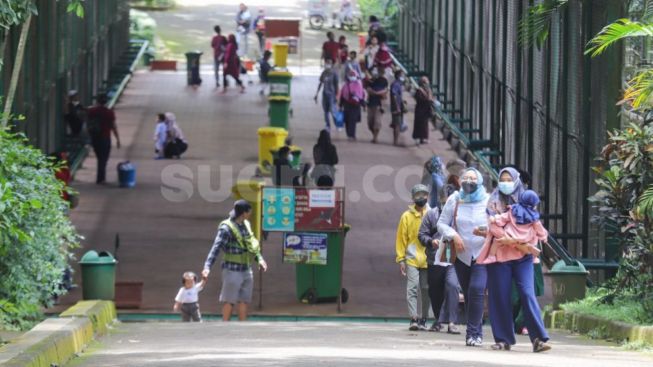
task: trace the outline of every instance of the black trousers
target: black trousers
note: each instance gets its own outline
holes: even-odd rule
[[[92,144],[94,152],[97,158],[97,168],[96,183],[101,183],[106,181],[106,168],[109,158],[111,150],[111,138],[94,137],[92,140]]]
[[[459,287],[458,280],[454,266],[441,266],[429,264],[428,271],[428,277],[429,295],[434,316],[436,320],[444,323],[457,322],[458,298],[458,289]],[[442,309],[443,304],[446,306]]]

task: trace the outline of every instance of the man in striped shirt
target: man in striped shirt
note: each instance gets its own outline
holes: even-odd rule
[[[222,267],[222,287],[220,295],[220,302],[223,303],[222,312],[224,322],[230,320],[234,305],[238,305],[238,317],[241,322],[247,319],[247,308],[252,299],[253,281],[252,263],[255,259],[263,271],[267,271],[267,264],[261,254],[259,242],[252,233],[248,219],[251,215],[252,207],[246,200],[237,200],[234,205],[234,209],[230,212],[230,216],[219,225],[218,232],[204,265],[203,276],[208,277],[210,270],[217,258],[221,249],[224,253]]]

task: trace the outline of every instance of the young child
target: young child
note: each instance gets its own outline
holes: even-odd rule
[[[349,58],[350,59],[345,62],[345,68],[344,72],[345,76],[347,75],[348,71],[352,70],[356,72],[357,77],[360,78],[362,77],[362,72],[359,61],[357,59],[357,55],[356,51],[350,51],[349,54]]]
[[[189,321],[201,322],[201,316],[198,301],[198,293],[203,290],[204,285],[206,284],[207,278],[203,276],[201,281],[197,283],[198,278],[195,273],[188,271],[183,274],[182,279],[183,287],[180,288],[175,300],[173,310],[177,312],[181,310],[182,320],[184,322],[191,322]]]
[[[272,54],[269,50],[265,50],[262,58],[259,63],[259,73],[261,88],[259,94],[264,95],[267,87],[269,79],[268,80],[268,75],[272,68],[269,62],[269,60]]]
[[[477,260],[481,264],[490,264],[499,261],[501,257],[518,257],[513,251],[517,251],[524,255],[529,254],[533,255],[534,263],[539,263],[539,257],[540,251],[537,247],[538,241],[547,242],[548,233],[539,220],[539,213],[536,208],[539,203],[539,197],[533,190],[526,190],[519,197],[519,202],[511,206],[509,210],[505,213],[489,217],[490,224],[489,231],[491,235],[487,236],[485,244]],[[497,252],[501,246],[493,243],[493,239],[505,237],[507,235],[519,241],[519,244],[511,246],[512,249],[502,249],[498,259]]]
[[[155,159],[164,159],[164,151],[165,145],[167,138],[167,132],[166,117],[164,113],[159,113],[157,122],[154,133],[155,149],[155,153],[157,154]]]

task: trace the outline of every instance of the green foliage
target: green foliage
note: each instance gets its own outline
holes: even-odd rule
[[[133,9],[130,9],[130,34],[131,38],[146,39],[152,44],[155,36],[156,30],[156,21],[150,16],[145,12]]]
[[[519,32],[518,36],[520,45],[528,47],[535,45],[539,48],[543,46],[549,35],[550,26],[553,15],[559,12],[561,8],[567,5],[568,0],[544,0],[543,2],[534,5],[529,8],[527,13],[519,22],[518,26]]]
[[[399,8],[396,0],[358,0],[358,5],[361,12],[363,22],[366,24],[370,16],[373,15],[377,17],[388,34],[388,36],[392,36],[395,32],[397,25],[397,19]]]
[[[589,290],[587,296],[583,299],[578,301],[562,304],[561,308],[566,311],[586,315],[594,316],[609,320],[622,322],[639,325],[653,325],[653,314],[646,311],[641,302],[637,299],[635,294],[630,292],[626,292],[619,298],[615,299],[610,303],[605,302],[605,298],[610,295],[610,290],[603,288],[594,288]]]
[[[627,38],[640,37],[645,36],[649,37],[653,36],[653,24],[637,22],[629,19],[620,19],[605,26],[589,43],[588,48],[585,52],[585,54],[590,54],[594,57],[600,55],[608,48],[617,42]]]
[[[33,0],[0,0],[0,27],[6,29],[24,22],[28,14],[38,15],[38,10]],[[84,16],[83,0],[65,0],[69,3],[67,7],[68,12],[74,13],[80,17]]]
[[[5,130],[0,130],[0,326],[4,328],[27,328],[41,317],[41,307],[49,305],[52,296],[62,294],[59,284],[72,256],[70,250],[79,244],[79,237],[66,214],[69,205],[61,197],[62,183],[54,177],[56,167],[52,161],[35,148],[28,146],[27,141],[22,135],[12,134]]]
[[[648,125],[642,126],[632,124],[626,129],[609,133],[608,144],[604,147],[598,160],[600,164],[594,169],[597,175],[596,183],[599,191],[589,199],[598,212],[592,220],[604,228],[608,237],[619,242],[622,257],[616,277],[603,286],[609,291],[602,300],[606,303],[611,303],[620,298],[631,297],[638,301],[647,313],[653,317],[653,218],[650,211],[653,204],[653,126]]]

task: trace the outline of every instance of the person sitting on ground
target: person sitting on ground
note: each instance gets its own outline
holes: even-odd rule
[[[510,210],[502,214],[493,215],[489,217],[490,226],[489,231],[493,236],[486,236],[486,243],[477,260],[480,264],[491,264],[503,259],[496,258],[503,255],[511,256],[509,253],[510,249],[506,247],[502,252],[498,254],[499,244],[493,243],[493,238],[502,238],[508,235],[519,243],[511,246],[514,250],[525,255],[530,253],[533,257],[533,262],[538,264],[540,251],[537,247],[538,240],[547,243],[548,239],[548,233],[539,220],[540,215],[536,207],[539,203],[539,197],[533,190],[526,190],[519,197],[519,202],[511,206]]]
[[[317,184],[323,176],[327,176],[331,179],[331,183],[335,181],[335,165],[338,164],[338,157],[336,148],[334,144],[332,144],[330,134],[325,128],[320,133],[317,143],[313,148],[313,155],[315,167],[312,172],[312,176]],[[326,183],[326,181],[322,181],[322,183]]]
[[[198,300],[198,293],[202,291],[207,281],[207,277],[203,276],[201,281],[197,284],[197,276],[195,273],[188,271],[182,275],[182,286],[179,290],[177,295],[175,298],[175,303],[172,309],[177,312],[181,311],[182,322],[190,322],[191,320],[195,322],[201,322],[201,315]]]
[[[259,62],[259,75],[261,87],[259,94],[264,95],[269,82],[268,75],[272,68],[269,62],[270,58],[272,54],[270,50],[264,50],[262,59]]]
[[[176,117],[172,112],[168,112],[164,114],[166,118],[167,136],[166,142],[164,150],[164,157],[169,159],[175,157],[179,159],[181,155],[188,149],[188,145],[185,139],[182,131],[178,125],[176,121]]]
[[[155,147],[156,159],[164,159],[164,151],[166,142],[168,138],[166,118],[165,113],[159,113],[157,123],[155,127],[154,135]]]

